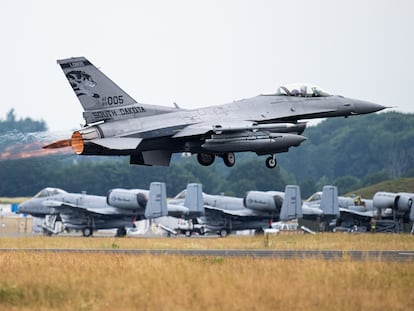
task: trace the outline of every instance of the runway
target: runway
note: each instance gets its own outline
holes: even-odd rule
[[[313,259],[336,260],[356,260],[379,261],[414,261],[414,251],[381,250],[373,251],[351,251],[329,250],[204,250],[170,249],[60,249],[22,248],[17,249],[11,248],[0,248],[0,252],[17,252],[53,253],[106,254],[117,254],[140,255],[195,256],[226,257],[239,257],[262,258],[287,259]]]

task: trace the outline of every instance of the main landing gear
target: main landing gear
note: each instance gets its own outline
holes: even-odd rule
[[[215,155],[214,154],[206,153],[198,153],[197,155],[197,159],[200,164],[204,166],[207,166],[212,165],[215,159]],[[232,151],[228,153],[224,153],[219,156],[223,158],[224,164],[228,167],[233,167],[236,161],[235,155]],[[277,161],[275,155],[273,154],[267,158],[265,162],[267,167],[270,168],[275,168],[277,165]]]
[[[215,155],[214,154],[206,153],[198,153],[197,155],[197,159],[200,164],[204,166],[208,166],[212,164],[213,163],[215,159]],[[235,162],[235,156],[233,152],[229,152],[231,153],[224,153],[220,155],[223,159],[225,165],[229,167],[230,167],[234,166]]]

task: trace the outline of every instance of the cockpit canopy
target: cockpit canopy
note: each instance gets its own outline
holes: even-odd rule
[[[59,194],[66,194],[67,192],[61,189],[55,188],[46,188],[42,190],[35,195],[34,198],[43,198],[53,196]]]
[[[285,96],[290,96],[311,97],[324,97],[331,96],[333,95],[329,93],[319,87],[315,85],[302,83],[294,83],[296,84],[292,84],[281,86],[277,89],[276,95]]]

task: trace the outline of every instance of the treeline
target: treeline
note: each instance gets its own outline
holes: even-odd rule
[[[33,195],[44,187],[58,187],[70,192],[78,192],[85,191],[92,194],[105,195],[110,188],[135,188],[148,189],[150,182],[159,181],[166,183],[168,195],[173,196],[185,188],[187,183],[194,182],[202,183],[204,191],[208,193],[219,193],[224,192],[229,195],[243,195],[246,191],[255,189],[268,190],[283,190],[285,185],[294,183],[296,179],[281,168],[270,170],[260,161],[255,160],[242,163],[226,172],[222,164],[217,164],[210,167],[200,166],[194,157],[176,160],[168,167],[162,167],[130,166],[127,158],[114,160],[108,159],[98,161],[90,160],[73,161],[74,157],[67,158],[60,156],[48,156],[50,157],[0,161],[0,197],[27,196]]]
[[[303,198],[320,189],[326,184],[333,184],[338,186],[340,193],[347,193],[355,189],[389,179],[414,176],[414,115],[389,112],[356,117],[327,119],[316,126],[310,127],[303,133],[308,139],[300,147],[291,149],[288,153],[277,155],[279,166],[275,169],[267,169],[264,162],[265,157],[258,157],[252,153],[238,153],[235,167],[229,168],[225,167],[219,158],[211,167],[200,166],[194,156],[187,158],[175,155],[170,167],[158,167],[130,166],[127,157],[115,158],[78,156],[72,155],[0,161],[0,196],[31,196],[46,186],[57,187],[73,192],[86,191],[93,194],[105,195],[108,190],[115,187],[134,188],[148,188],[150,182],[155,181],[166,182],[169,196],[173,196],[184,188],[188,182],[201,182],[205,192],[217,194],[223,192],[229,195],[242,196],[247,190],[283,190],[286,184],[300,184]]]
[[[29,118],[21,119],[23,118],[17,119],[13,108],[7,114],[5,119],[0,119],[0,135],[8,132],[17,131],[21,133],[39,132],[47,130],[46,122],[42,121],[36,121]]]
[[[299,183],[303,184],[304,188],[322,184],[333,183],[337,185],[341,193],[346,193],[355,189],[389,179],[414,176],[414,114],[406,114],[395,112],[388,112],[345,118],[336,118],[326,119],[317,126],[308,128],[303,134],[309,139],[298,148],[292,148],[290,152],[279,156],[280,164],[295,177]]]

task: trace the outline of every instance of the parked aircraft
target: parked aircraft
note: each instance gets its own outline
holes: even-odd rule
[[[124,236],[126,233],[126,227],[132,227],[135,221],[146,218],[155,218],[167,215],[167,210],[165,201],[161,200],[161,196],[165,195],[165,184],[154,182],[150,186],[150,190],[133,189],[129,190],[125,189],[114,189],[110,190],[107,196],[102,196],[90,195],[83,193],[69,193],[63,190],[55,188],[46,188],[41,191],[31,199],[20,204],[18,208],[18,212],[32,215],[36,217],[54,215],[55,217],[52,222],[45,225],[45,229],[50,233],[54,233],[54,223],[59,216],[65,228],[71,230],[81,230],[84,236],[89,236],[93,234],[93,231],[100,229],[110,229],[117,228],[117,236]]]
[[[298,186],[286,186],[285,192],[270,191],[266,192],[256,191],[249,191],[244,198],[240,198],[221,195],[211,195],[203,193],[202,196],[204,203],[205,214],[201,219],[202,223],[208,231],[217,232],[220,236],[224,237],[234,230],[247,230],[249,229],[262,230],[271,226],[272,221],[281,219],[281,217],[287,220],[298,217],[296,216],[301,213],[301,203],[300,190]],[[183,191],[173,199],[169,201],[169,204],[181,204],[186,196],[186,191]]]
[[[199,224],[199,218],[205,214],[202,195],[202,185],[195,183],[189,183],[184,191],[186,194],[184,200],[172,200],[168,201],[167,206],[168,211],[167,216],[158,218],[154,222],[169,235],[185,234],[187,236],[191,236],[192,232],[197,232],[203,235],[205,232],[205,226]],[[161,200],[167,201],[166,195],[162,193]],[[181,223],[185,226],[180,226]]]
[[[406,193],[376,192],[372,200],[363,200],[357,199],[355,200],[358,205],[340,209],[341,215],[338,221],[338,225],[348,230],[355,231],[394,232],[399,232],[404,230],[403,225],[414,221],[414,209],[412,209],[412,203],[414,199],[414,193]]]
[[[84,110],[85,126],[73,133],[70,139],[61,140],[48,145],[43,148],[58,148],[71,146],[77,155],[129,155],[131,164],[168,166],[173,153],[185,152],[197,155],[198,162],[205,166],[211,165],[217,156],[222,158],[227,166],[233,166],[235,162],[235,152],[254,152],[258,155],[269,155],[266,160],[267,167],[272,168],[277,164],[275,154],[288,151],[290,147],[299,146],[306,138],[300,135],[306,127],[306,123],[297,121],[306,119],[357,115],[375,112],[386,108],[380,105],[330,94],[315,85],[303,84],[280,86],[274,94],[266,94],[221,105],[191,110],[138,103],[114,83],[84,57],[57,60]]]
[[[396,232],[401,231],[401,225],[414,220],[414,212],[411,208],[414,197],[414,193],[401,193],[377,192],[372,199],[364,199],[359,196],[351,197],[338,196],[339,210],[340,214],[336,222],[336,231],[356,231]],[[320,203],[321,193],[317,192],[310,197],[303,205]]]
[[[338,191],[336,186],[325,185],[322,192],[318,192],[312,195],[309,199],[304,201],[302,205],[302,209],[303,217],[299,220],[299,224],[308,227],[315,231],[326,231],[329,229],[329,225],[331,221],[339,217],[340,211],[338,197]]]

